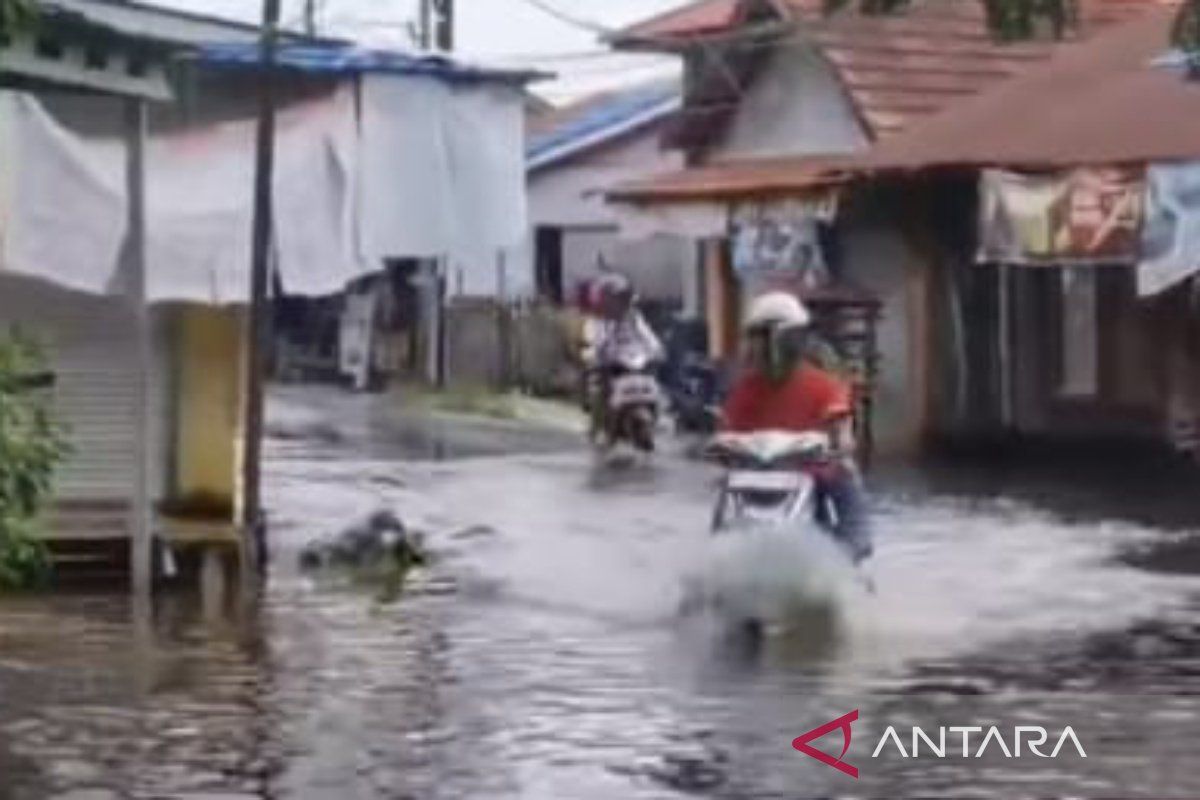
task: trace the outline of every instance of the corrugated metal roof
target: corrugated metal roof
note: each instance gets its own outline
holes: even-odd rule
[[[863,160],[863,166],[875,169],[914,169],[943,166],[975,166],[1054,167],[1093,164],[1135,163],[1200,157],[1200,85],[1185,79],[1180,73],[1153,65],[1165,49],[1174,12],[1160,8],[1135,21],[1110,29],[1091,40],[1064,49],[1050,64],[962,104],[902,136],[882,143]]]
[[[678,79],[670,79],[597,94],[561,108],[531,116],[528,123],[526,157],[530,169],[540,169],[608,142],[666,118],[680,108],[680,87]]]
[[[195,45],[216,41],[254,41],[258,35],[257,27],[245,23],[155,6],[145,3],[120,0],[38,0],[38,5],[52,13],[73,14],[93,24],[127,36],[178,45]]]
[[[285,44],[278,49],[275,62],[282,69],[312,74],[341,75],[368,73],[387,73],[428,76],[453,81],[496,81],[522,83],[541,77],[540,72],[501,70],[470,65],[440,56],[407,54],[393,51],[372,50],[352,45],[318,44]],[[253,42],[207,44],[198,48],[192,57],[193,61],[217,68],[258,69],[262,64],[259,44]]]

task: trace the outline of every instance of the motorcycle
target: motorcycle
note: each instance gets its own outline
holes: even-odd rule
[[[763,431],[746,434],[723,434],[716,437],[707,449],[707,456],[726,467],[713,516],[712,531],[718,535],[748,524],[782,526],[795,523],[820,521],[828,523],[835,513],[819,496],[813,470],[827,463],[831,455],[830,438],[821,432],[796,433],[780,431]]]
[[[671,414],[674,419],[676,432],[681,433],[712,435],[719,426],[720,414],[720,392],[718,372],[712,364],[698,355],[689,353],[684,356],[678,366],[671,370],[664,383],[668,397]]]
[[[713,544],[705,574],[685,587],[685,614],[706,607],[734,624],[734,629],[758,638],[774,620],[800,621],[810,629],[818,619],[823,625],[836,617],[839,596],[856,581],[872,591],[869,578],[855,567],[844,549],[829,532],[837,514],[819,490],[814,473],[835,455],[828,435],[818,432],[762,431],[750,434],[720,434],[706,447],[705,457],[725,467],[711,521]]]
[[[650,355],[639,348],[628,347],[618,351],[612,361],[602,368],[607,373],[606,421],[604,434],[610,446],[624,441],[644,453],[655,451],[655,434],[660,415],[661,393],[655,371],[655,364]]]

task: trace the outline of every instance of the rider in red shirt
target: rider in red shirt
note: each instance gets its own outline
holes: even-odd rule
[[[851,455],[854,446],[852,426],[852,392],[842,380],[804,360],[805,334],[811,320],[809,312],[795,296],[785,292],[770,292],[754,300],[744,326],[747,367],[732,389],[724,410],[725,427],[730,431],[783,430],[800,432],[818,430],[829,433],[835,452],[843,455],[816,475],[820,491],[837,518],[824,520],[857,562],[867,557],[872,550],[865,494]]]

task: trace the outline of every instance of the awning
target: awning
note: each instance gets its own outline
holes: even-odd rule
[[[624,184],[609,191],[606,196],[615,209],[624,237],[640,238],[649,233],[668,233],[691,238],[716,238],[730,235],[732,217],[748,207],[760,209],[787,204],[792,211],[799,205],[810,206],[814,217],[829,219],[836,210],[839,189],[850,177],[834,166],[849,161],[848,157],[806,157],[750,159],[720,163],[682,170]]]
[[[853,154],[741,159],[680,170],[622,184],[610,190],[607,195],[610,202],[644,205],[677,202],[731,201],[810,196],[845,184],[851,177],[845,170],[855,164]]]

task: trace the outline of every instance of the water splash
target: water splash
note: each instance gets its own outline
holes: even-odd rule
[[[711,537],[698,566],[687,579],[689,603],[701,605],[732,621],[755,620],[770,625],[787,626],[799,619],[810,619],[814,612],[842,612],[864,591],[861,577],[835,542],[823,533],[807,526],[799,530],[764,525]]]

